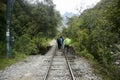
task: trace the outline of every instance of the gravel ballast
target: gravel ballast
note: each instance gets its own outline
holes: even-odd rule
[[[61,53],[61,51],[56,50],[56,46],[54,45],[56,41],[55,40],[51,42],[54,43],[50,45],[54,46],[45,54],[47,55],[41,55],[31,56],[20,62],[14,64],[8,67],[3,70],[0,70],[0,80],[43,80],[47,71],[48,67],[50,63],[50,61],[54,52],[58,53],[57,54],[55,58],[53,59],[54,63],[53,61],[53,66],[51,68],[51,72],[49,76],[50,78],[47,80],[71,80],[69,73],[69,70],[68,72],[67,67],[65,62],[65,58],[63,57],[63,53]],[[92,70],[93,70],[90,65],[84,58],[77,57],[71,62],[70,63],[71,67],[75,76],[76,80],[103,80],[100,77],[95,74],[94,74]],[[53,77],[54,76],[56,77]]]

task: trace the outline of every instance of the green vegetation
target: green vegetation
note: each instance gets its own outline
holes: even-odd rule
[[[10,44],[12,47],[12,58],[10,59],[6,59],[6,39],[5,35],[6,31],[6,0],[4,1],[5,0],[1,1],[0,2],[0,38],[0,69],[2,69],[5,67],[10,65],[15,62],[22,59],[20,57],[25,58],[21,56],[23,56],[41,54],[45,54],[45,53],[49,48],[48,42],[55,36],[57,32],[57,28],[58,26],[61,22],[61,18],[59,12],[54,9],[54,5],[52,1],[53,0],[47,0],[43,2],[39,2],[38,0],[35,4],[32,4],[28,2],[25,0],[15,0],[14,6],[11,9],[11,20],[10,31],[11,35],[10,37],[11,39]],[[13,39],[14,36],[14,41]]]
[[[57,31],[57,27],[60,22],[61,18],[59,12],[54,9],[54,5],[52,1],[46,1],[45,4],[42,2],[38,2],[35,4],[31,4],[27,2],[25,2],[21,0],[17,0],[15,3],[13,10],[12,19],[12,27],[11,31],[15,38],[14,49],[15,52],[23,53],[28,55],[31,54],[44,54],[47,49],[48,44],[47,44],[49,39],[54,37],[55,36]]]
[[[5,69],[5,67],[10,66],[12,64],[20,61],[27,57],[25,54],[20,54],[18,55],[14,58],[9,59],[7,58],[2,57],[4,58],[0,58],[0,70]]]
[[[120,80],[120,77],[118,67],[114,65],[113,64],[116,58],[112,56],[111,52],[115,52],[113,50],[113,45],[116,44],[120,44],[120,40],[119,42],[120,36],[120,0],[101,0],[96,6],[90,9],[85,10],[81,15],[77,16],[73,16],[72,18],[68,19],[68,28],[64,28],[62,33],[66,36],[68,36],[72,38],[73,44],[72,44],[76,54],[82,56],[83,56],[91,60],[96,72],[104,74],[103,79],[106,80]],[[50,39],[54,38],[57,32],[57,28],[58,26],[61,22],[61,18],[59,12],[55,10],[52,0],[45,0],[45,2],[36,2],[36,4],[29,4],[31,3],[24,1],[26,0],[16,0],[14,5],[12,9],[11,10],[12,14],[11,15],[11,25],[10,30],[11,36],[11,40],[10,44],[11,44],[13,50],[11,59],[7,59],[5,58],[6,54],[6,41],[5,37],[6,27],[6,0],[1,0],[0,3],[0,69],[2,69],[5,67],[22,59],[27,55],[44,54],[47,49],[49,39]],[[14,36],[14,42],[12,42],[12,36]]]
[[[120,34],[120,7],[120,1],[118,0],[102,0],[93,8],[85,10],[82,14],[78,16],[74,16],[68,20],[68,25],[69,27],[64,29],[63,32],[66,37],[66,35],[72,38],[74,42],[73,45],[76,52],[75,53],[79,55],[84,56],[87,58],[92,59],[90,60],[96,61],[96,62],[95,66],[96,64],[100,69],[101,70],[97,69],[104,75],[109,76],[109,78],[103,80],[120,80],[119,72],[117,66],[113,65],[113,63],[115,59],[112,55],[111,52],[113,52],[113,45],[115,44],[119,44]]]
[[[6,31],[5,24],[6,26],[5,17],[6,5],[5,6],[6,1],[5,0],[3,1],[4,0],[0,1],[0,55],[6,55],[3,53],[6,53],[5,48],[5,29]]]

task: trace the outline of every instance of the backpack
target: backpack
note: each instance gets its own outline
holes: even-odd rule
[[[63,41],[62,38],[59,38],[59,42],[62,46]]]

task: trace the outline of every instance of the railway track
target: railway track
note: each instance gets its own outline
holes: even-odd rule
[[[2,71],[0,71],[0,80],[101,80],[103,79],[92,72],[92,69],[87,61],[83,58],[81,58],[69,53],[65,55],[60,51],[55,51],[56,47],[54,47],[44,56],[32,56],[26,59],[26,60],[11,66]],[[73,53],[72,51],[71,53]]]
[[[49,65],[48,69],[44,78],[44,80],[75,80],[74,74],[73,74],[70,63],[67,57],[67,55],[64,55],[63,52],[59,51],[58,51],[54,53],[51,59],[51,61]]]

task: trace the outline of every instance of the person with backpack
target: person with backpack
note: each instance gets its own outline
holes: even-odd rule
[[[64,40],[62,36],[61,36],[57,39],[58,49],[62,49],[61,48],[63,44]]]
[[[64,53],[69,52],[71,41],[71,39],[70,38],[66,38],[64,41]]]

